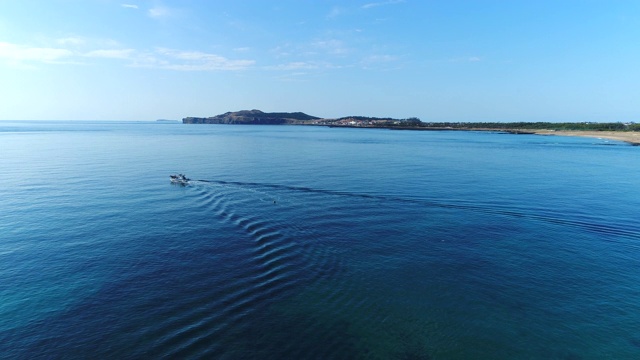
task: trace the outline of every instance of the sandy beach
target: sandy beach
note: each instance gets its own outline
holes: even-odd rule
[[[572,131],[556,130],[558,131],[550,130],[531,130],[531,132],[540,135],[570,136],[574,136],[589,137],[607,139],[627,142],[634,145],[640,145],[640,132],[634,132],[630,131],[626,132],[620,131]]]

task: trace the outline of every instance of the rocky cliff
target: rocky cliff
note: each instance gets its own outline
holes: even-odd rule
[[[289,113],[285,112],[271,113],[266,113],[259,110],[243,110],[235,112],[229,112],[211,117],[204,118],[196,117],[189,117],[183,118],[182,122],[186,124],[264,124],[271,125],[294,124],[311,124],[314,120],[318,120],[319,118],[300,112],[295,112]]]

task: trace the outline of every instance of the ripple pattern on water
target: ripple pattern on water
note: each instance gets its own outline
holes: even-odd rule
[[[312,231],[300,229],[295,222],[282,222],[282,216],[273,217],[268,214],[272,211],[296,212],[293,208],[273,202],[267,192],[254,191],[248,192],[241,186],[235,186],[201,183],[190,186],[198,212],[211,214],[212,220],[237,229],[240,237],[229,240],[238,243],[230,247],[235,253],[218,254],[234,261],[245,259],[233,272],[233,276],[228,277],[216,286],[202,289],[202,294],[190,304],[182,304],[180,312],[168,314],[167,319],[140,336],[158,339],[152,353],[157,355],[181,358],[188,357],[210,356],[214,354],[223,355],[230,350],[222,339],[243,330],[271,304],[291,296],[295,289],[315,281],[329,279],[339,274],[340,261],[335,255],[325,251],[313,241]],[[304,232],[304,243],[300,242],[295,236]],[[328,299],[337,294],[327,294]],[[208,282],[203,279],[203,286]]]

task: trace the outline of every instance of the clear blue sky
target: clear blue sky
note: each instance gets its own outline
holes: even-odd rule
[[[210,116],[229,111],[255,108],[265,111],[302,111],[322,118],[352,115],[404,117],[418,117],[425,121],[640,121],[640,0],[531,1],[383,0],[342,1],[324,0],[183,0],[120,0],[0,0],[0,119],[70,119],[129,120],[180,119],[186,116]]]

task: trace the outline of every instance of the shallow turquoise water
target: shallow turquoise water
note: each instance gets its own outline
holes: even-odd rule
[[[498,358],[571,359],[640,358],[640,198],[640,148],[598,139],[458,132],[423,132],[276,126],[188,125],[135,122],[0,122],[0,229],[0,358],[305,358],[494,359]],[[197,181],[186,187],[169,185],[168,174],[181,171]]]

